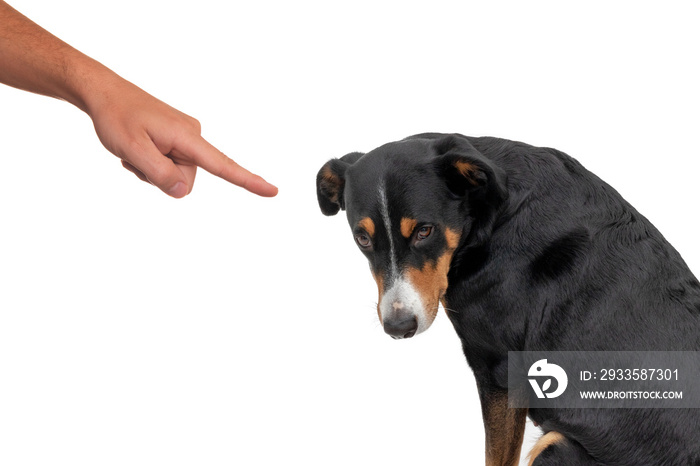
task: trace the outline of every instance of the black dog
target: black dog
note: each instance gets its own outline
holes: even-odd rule
[[[610,187],[563,152],[506,140],[430,133],[387,144],[366,154],[352,153],[324,164],[317,176],[318,201],[325,216],[345,209],[356,243],[368,259],[379,290],[378,314],[386,333],[395,338],[408,338],[429,328],[442,302],[459,336],[478,385],[486,434],[486,462],[490,465],[517,465],[527,415],[546,432],[532,451],[532,465],[608,464],[623,465],[700,465],[700,412],[680,409],[511,409],[507,403],[507,387],[504,381],[508,351],[601,350],[700,350],[700,285],[677,252],[651,224]]]

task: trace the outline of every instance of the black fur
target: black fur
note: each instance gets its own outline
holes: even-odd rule
[[[462,232],[459,246],[454,254],[448,276],[449,284],[444,299],[452,312],[447,313],[458,334],[482,395],[505,391],[503,368],[509,351],[598,350],[700,350],[700,285],[678,253],[653,226],[612,188],[561,151],[495,138],[427,133],[383,146],[363,156],[354,153],[347,162],[345,184],[336,207],[347,209],[350,225],[373,209],[371,196],[381,179],[387,184],[392,210],[403,211]],[[630,409],[573,410],[532,410],[528,414],[546,431],[558,431],[572,444],[553,448],[535,464],[558,464],[547,458],[569,448],[579,457],[604,464],[633,465],[700,465],[700,413],[694,410]],[[478,168],[467,181],[454,171],[454,161],[464,159]],[[323,208],[329,197],[319,187],[319,201],[325,214],[337,213]],[[385,260],[367,253],[376,272]]]

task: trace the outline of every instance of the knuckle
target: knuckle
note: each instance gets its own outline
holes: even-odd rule
[[[198,134],[201,133],[201,123],[196,118],[190,117],[190,121],[193,127]]]
[[[144,142],[137,138],[131,138],[127,140],[125,146],[127,155],[129,158],[139,154],[143,153],[145,149],[145,145]]]
[[[188,132],[191,131],[197,134],[201,134],[201,123],[195,118],[183,113],[181,113],[178,118],[178,122],[174,125],[187,130]]]

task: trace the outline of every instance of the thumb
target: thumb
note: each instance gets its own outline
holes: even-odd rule
[[[178,165],[171,159],[160,152],[152,141],[148,139],[125,157],[125,161],[134,167],[146,177],[147,181],[160,189],[165,193],[175,198],[181,198],[187,195],[192,189],[196,172],[196,166]]]

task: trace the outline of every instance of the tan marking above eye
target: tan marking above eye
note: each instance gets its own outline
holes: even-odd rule
[[[401,234],[406,238],[410,238],[417,224],[417,220],[405,217],[401,219],[400,226]]]
[[[374,237],[375,231],[375,225],[372,219],[368,217],[364,217],[358,222],[358,226],[359,226],[365,230],[370,236],[370,237]]]

